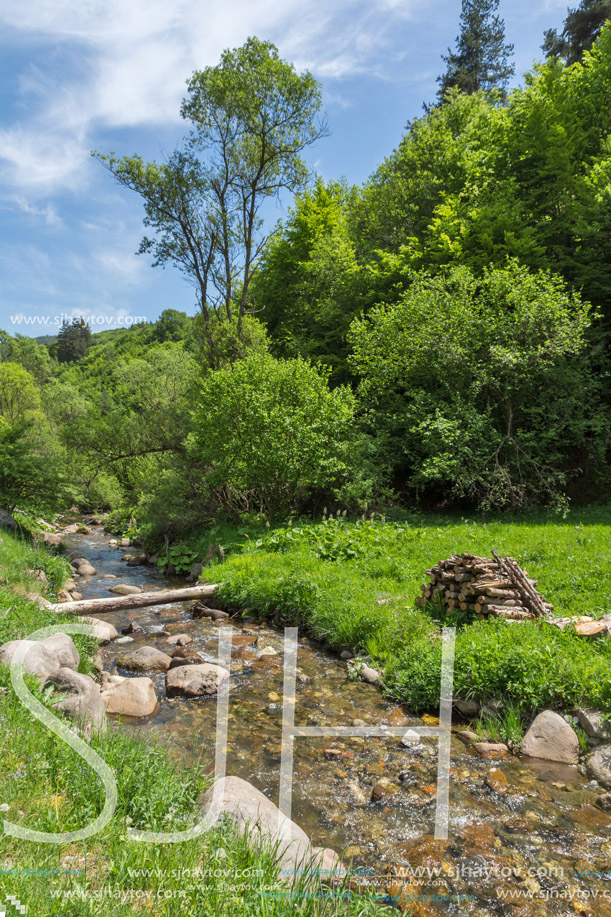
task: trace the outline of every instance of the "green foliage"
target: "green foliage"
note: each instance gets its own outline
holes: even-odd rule
[[[321,106],[320,86],[308,72],[298,75],[293,66],[281,60],[274,44],[252,37],[240,48],[224,51],[219,64],[194,73],[188,83],[188,93],[181,106],[181,115],[193,127],[183,149],[175,151],[164,164],[146,163],[139,157],[98,156],[120,183],[141,195],[145,206],[145,226],[152,228],[155,236],[143,238],[139,252],[153,254],[154,265],[174,264],[194,283],[204,324],[201,342],[211,368],[219,368],[215,356],[214,322],[233,321],[235,308],[237,337],[241,340],[250,286],[263,245],[261,208],[266,200],[304,187],[308,172],[300,153],[325,132],[316,119]]]
[[[261,307],[261,318],[267,324],[276,354],[286,357],[304,356],[331,367],[333,382],[345,382],[348,375],[346,361],[347,352],[346,333],[351,320],[364,305],[369,279],[357,261],[348,221],[348,209],[351,192],[345,185],[334,182],[324,183],[318,178],[313,189],[299,196],[294,209],[279,231],[270,240],[261,269],[254,279],[251,295],[256,308]]]
[[[604,25],[611,17],[611,0],[582,0],[578,7],[568,9],[562,32],[559,35],[556,29],[550,29],[545,32],[545,40],[542,47],[547,57],[563,57],[569,65],[573,64],[582,59],[585,52],[590,50],[600,33]]]
[[[158,567],[162,572],[166,570],[168,566],[172,566],[175,570],[177,574],[185,573],[189,571],[197,559],[197,555],[189,549],[183,545],[179,544],[171,547],[167,554],[161,557],[158,562]]]
[[[442,101],[449,89],[456,88],[467,93],[496,90],[504,91],[510,78],[516,70],[510,60],[514,49],[513,45],[505,43],[505,29],[504,22],[497,14],[500,0],[462,0],[462,6],[460,22],[462,30],[456,40],[456,51],[448,50],[448,55],[442,58],[447,65],[447,72],[437,80],[440,82],[439,96]]]
[[[498,742],[510,743],[515,748],[519,748],[525,731],[525,713],[516,702],[510,702],[502,707],[497,715],[485,714],[480,715],[474,724],[476,729],[487,739]]]
[[[190,450],[207,470],[206,475],[209,485],[215,489],[221,504],[234,512],[261,512],[271,516],[302,506],[318,494],[328,493],[340,485],[347,472],[346,464],[354,406],[353,395],[346,389],[329,390],[325,377],[303,360],[279,361],[269,356],[252,356],[204,378],[200,393],[195,418],[195,431]]]
[[[30,373],[17,363],[3,361],[0,365],[0,416],[9,424],[22,423],[33,416],[31,415],[40,409],[40,396],[33,378]]]
[[[41,384],[47,381],[51,374],[52,364],[47,348],[33,339],[18,334],[12,337],[5,332],[0,330],[0,362],[9,362],[18,363],[33,376],[37,383]]]
[[[58,593],[71,573],[71,569],[67,561],[59,555],[50,553],[44,546],[39,545],[26,533],[15,535],[2,530],[2,544],[0,544],[0,585],[13,585],[18,584],[33,592],[39,591],[41,585],[34,575],[39,571],[44,573],[52,597]],[[0,643],[5,642],[10,637],[3,637],[0,630]],[[14,621],[7,621],[7,627],[14,626]],[[21,601],[15,598],[16,603]],[[25,606],[30,604],[24,601]]]
[[[60,363],[70,363],[78,361],[87,354],[91,343],[91,331],[86,321],[82,317],[78,319],[74,319],[70,324],[65,320],[58,334],[56,345],[57,358]]]
[[[69,501],[72,491],[61,463],[61,457],[37,448],[36,438],[32,430],[32,422],[27,423],[23,422],[10,426],[0,418],[0,506],[10,512],[17,508],[34,512],[55,511],[64,507]]]
[[[583,363],[576,359],[583,349],[589,309],[576,295],[567,293],[558,279],[543,273],[532,274],[513,261],[506,268],[487,270],[479,281],[463,267],[436,276],[414,275],[412,285],[397,306],[375,308],[368,318],[353,323],[354,366],[362,379],[360,393],[383,448],[382,459],[414,490],[430,487],[449,488],[453,495],[477,500],[481,506],[517,507],[527,502],[557,500],[562,494],[570,450],[586,448],[595,423],[595,414],[587,412],[588,400],[594,398]]]
[[[283,624],[298,624],[314,637],[339,650],[371,655],[391,694],[414,711],[435,710],[439,703],[441,649],[439,630],[427,612],[412,607],[425,571],[433,562],[461,550],[489,556],[491,547],[516,558],[537,580],[559,615],[604,614],[610,610],[611,571],[605,557],[609,532],[609,509],[581,516],[571,512],[563,523],[552,517],[525,517],[513,523],[502,521],[482,523],[444,519],[387,523],[371,520],[354,523],[336,520],[314,525],[298,525],[272,532],[225,561],[221,575],[214,568],[207,574],[210,582],[222,578],[221,597],[233,607],[247,607],[262,617],[273,616]],[[504,701],[504,711],[496,728],[517,743],[526,718],[544,707],[570,708],[585,703],[611,712],[610,641],[587,642],[570,630],[564,632],[542,622],[511,625],[495,619],[462,627],[457,631],[454,692],[457,697]],[[589,584],[596,584],[596,592],[590,595]]]

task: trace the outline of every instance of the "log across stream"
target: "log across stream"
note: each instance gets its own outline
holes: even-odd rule
[[[418,751],[404,747],[398,738],[296,738],[294,742],[293,819],[320,845],[329,845],[386,886],[390,870],[431,867],[429,879],[416,881],[413,893],[437,896],[419,913],[453,915],[518,914],[528,914],[575,915],[568,894],[600,893],[593,914],[611,915],[610,902],[603,898],[611,848],[611,817],[593,806],[598,793],[574,767],[510,758],[497,761],[479,757],[457,733],[468,724],[456,722],[452,742],[449,837],[447,842],[433,841],[437,771],[437,739],[424,739]],[[232,619],[235,630],[231,677],[227,771],[252,783],[277,803],[282,729],[283,664],[283,633],[268,625],[238,624]],[[326,726],[423,724],[383,696],[377,687],[348,679],[345,662],[303,637],[299,638],[296,724]],[[216,718],[216,698],[165,698],[164,675],[151,674],[160,703],[158,711],[144,720],[111,724],[149,742],[155,737],[167,744],[172,757],[186,764],[198,760],[213,773]],[[189,633],[195,649],[208,661],[216,661],[219,624],[208,618],[193,620],[186,602],[133,606],[139,595],[126,597],[133,607],[116,603],[103,616],[119,630],[136,621],[145,632],[133,634],[129,649],[147,645],[167,651],[168,634]],[[184,580],[169,581],[152,567],[127,567],[102,531],[94,535],[75,535],[65,540],[94,563],[98,575],[79,579],[79,589],[89,606],[78,613],[98,613],[103,606],[91,606],[92,601],[108,601],[114,583],[136,585],[162,599],[171,587],[184,588]],[[116,668],[116,661],[127,648],[114,642],[100,648],[104,667],[124,675],[134,674]],[[485,781],[494,769],[502,771],[509,787],[503,796],[492,791]],[[565,894],[565,898],[533,899],[528,895],[547,893],[553,888]],[[388,790],[371,802],[373,787],[382,783]],[[268,646],[277,653],[257,660],[257,652]],[[556,870],[556,877],[533,876],[537,870]],[[524,900],[509,897],[522,891]]]
[[[84,599],[79,601],[58,603],[50,606],[54,612],[59,613],[84,614],[91,615],[171,603],[176,603],[190,600],[195,601],[213,596],[217,589],[217,585],[198,585],[192,587],[160,590],[107,598]],[[88,580],[80,580],[86,584]]]

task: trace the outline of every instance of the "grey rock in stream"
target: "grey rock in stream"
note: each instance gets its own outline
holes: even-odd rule
[[[115,594],[123,596],[142,593],[142,588],[138,586],[125,584],[117,584],[117,585],[110,587],[108,591]]]
[[[43,687],[51,685],[55,688],[57,692],[65,696],[60,698],[54,705],[56,709],[63,712],[76,722],[87,737],[91,736],[92,729],[99,730],[105,728],[105,708],[99,685],[88,676],[78,673],[67,667],[60,667],[58,671],[48,677],[45,681]]]
[[[171,657],[156,648],[148,646],[143,646],[129,652],[117,659],[116,663],[119,667],[133,671],[137,671],[141,672],[152,671],[163,672],[169,669],[171,661]]]
[[[278,807],[262,793],[245,780],[234,776],[229,776],[216,781],[206,792],[200,800],[199,807],[201,813],[226,814],[236,825],[241,835],[249,831],[249,839],[254,843],[277,843],[281,867],[280,881],[289,884],[298,876],[305,872],[310,872],[322,881],[327,881],[335,876],[341,879],[347,874],[333,850],[313,847],[306,833],[295,823],[280,813]]]
[[[596,749],[591,755],[587,764],[587,769],[588,775],[598,782],[599,784],[607,789],[611,789],[611,745],[604,745]]]
[[[579,762],[579,740],[573,729],[560,715],[553,711],[547,710],[539,714],[532,723],[521,744],[521,752],[526,756],[575,765]]]
[[[197,665],[183,665],[170,669],[166,675],[166,692],[168,697],[184,696],[189,697],[197,697],[216,694],[219,686],[229,679],[230,675],[229,671],[220,666],[209,663],[204,663]]]
[[[106,676],[102,686],[102,697],[107,713],[135,717],[146,717],[155,712],[158,703],[152,680],[148,677],[125,678],[120,676],[109,676],[105,672]]]
[[[80,622],[90,624],[94,629],[94,635],[99,643],[106,643],[118,638],[118,633],[115,627],[109,622],[94,617],[84,616],[78,619]]]
[[[360,669],[359,674],[360,678],[367,683],[373,685],[378,683],[380,679],[379,673],[374,669],[367,665],[365,665]]]
[[[579,723],[589,737],[600,739],[611,739],[611,728],[608,721],[604,715],[599,711],[582,708],[578,708],[576,712]]]

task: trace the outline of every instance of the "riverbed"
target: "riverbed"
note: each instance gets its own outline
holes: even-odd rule
[[[573,767],[514,757],[497,761],[481,758],[459,734],[468,724],[458,721],[453,727],[448,841],[433,841],[437,780],[437,738],[425,739],[412,749],[402,746],[400,738],[296,738],[294,744],[293,818],[312,838],[315,845],[331,847],[383,893],[393,893],[392,874],[421,870],[406,888],[414,897],[413,914],[611,915],[611,817],[593,805],[601,790]],[[227,773],[245,778],[277,803],[282,731],[283,633],[273,627],[231,619],[238,645],[232,655]],[[374,726],[436,725],[433,716],[424,722],[385,698],[377,687],[349,678],[347,664],[303,636],[299,639],[296,724],[314,726],[352,726],[355,720]],[[181,766],[199,761],[211,775],[214,771],[216,698],[165,698],[165,675],[151,674],[160,703],[157,712],[144,720],[112,724],[148,741],[159,738]],[[123,675],[134,674],[116,667],[116,660],[125,650],[147,645],[171,653],[166,637],[186,632],[194,639],[191,647],[208,661],[216,661],[219,624],[207,618],[193,620],[187,602],[102,615],[120,631],[133,620],[144,628],[127,647],[113,642],[101,648],[104,669]],[[125,583],[147,590],[185,584],[181,580],[170,581],[151,566],[128,567],[120,558],[127,549],[109,546],[110,536],[97,529],[95,534],[66,536],[64,540],[92,562],[97,574],[79,579],[78,588],[84,598],[109,597],[112,584]],[[495,767],[507,778],[508,792],[502,797],[487,786],[485,776]],[[373,788],[382,780],[387,790],[371,801]],[[257,651],[269,646],[277,653],[257,660]]]

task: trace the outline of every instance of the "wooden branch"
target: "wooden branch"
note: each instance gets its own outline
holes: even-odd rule
[[[494,549],[492,553],[498,564],[500,569],[504,572],[512,579],[525,601],[526,606],[532,609],[535,615],[542,617],[548,617],[549,613],[541,598],[522,571],[513,559],[509,558],[502,559]]]
[[[217,585],[200,585],[187,588],[140,593],[129,595],[59,603],[50,606],[50,610],[59,613],[88,614],[96,614],[134,608],[200,599],[214,595],[218,587]]]

